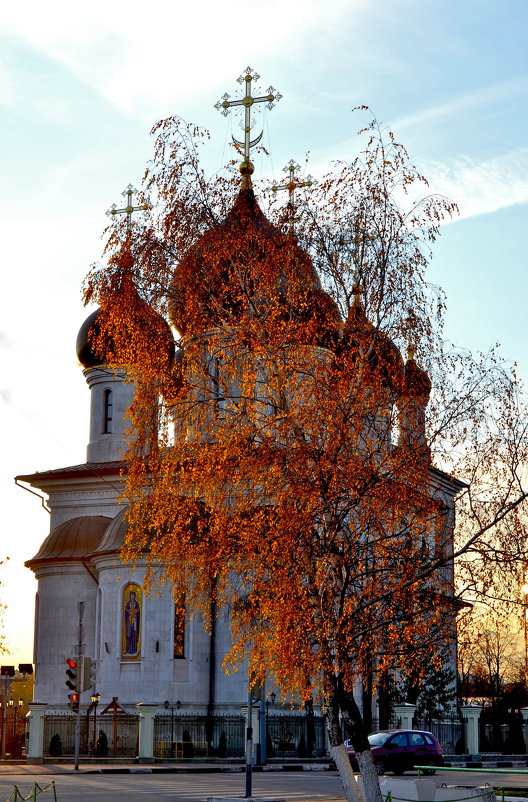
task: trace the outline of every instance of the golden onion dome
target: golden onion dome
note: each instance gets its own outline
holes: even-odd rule
[[[414,360],[415,349],[411,344],[408,348],[407,359],[403,369],[402,396],[429,399],[432,387],[432,382],[427,372],[419,367]]]
[[[383,332],[375,327],[368,319],[359,297],[358,290],[344,325],[340,346],[341,357],[345,361],[356,363],[364,360],[365,375],[370,383],[388,387],[399,395],[401,392],[403,380],[403,362],[401,354],[395,343]]]
[[[216,327],[222,322],[240,323],[245,318],[260,317],[271,330],[279,329],[281,334],[292,341],[315,345],[327,345],[336,340],[341,324],[338,308],[323,288],[312,262],[291,234],[282,234],[264,215],[251,188],[242,188],[225,220],[208,230],[180,261],[173,275],[169,311],[171,322],[183,334],[199,334]]]

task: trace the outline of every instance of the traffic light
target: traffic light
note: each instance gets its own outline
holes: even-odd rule
[[[69,705],[72,711],[77,712],[79,708],[79,693],[77,692],[73,692],[68,696],[69,700]]]
[[[71,658],[67,658],[66,661],[68,667],[66,670],[66,674],[68,678],[65,683],[68,688],[74,692],[78,692],[78,684],[77,667],[78,669],[77,661]],[[70,701],[73,694],[69,694]]]
[[[80,688],[81,692],[95,687],[96,680],[96,671],[97,665],[96,661],[88,657],[81,657],[81,684]]]

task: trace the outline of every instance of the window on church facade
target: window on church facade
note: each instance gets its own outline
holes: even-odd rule
[[[181,659],[185,657],[185,628],[186,622],[185,597],[181,596],[174,604],[174,623],[173,646],[173,657],[176,659]]]
[[[112,393],[110,389],[104,389],[104,403],[103,426],[103,433],[107,434],[112,432],[113,408]]]

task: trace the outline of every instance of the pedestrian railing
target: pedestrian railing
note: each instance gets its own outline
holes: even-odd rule
[[[5,801],[6,802],[26,802],[31,799],[34,802],[37,800],[37,795],[41,793],[52,792],[54,802],[57,802],[57,796],[54,780],[47,786],[43,787],[36,783],[35,782],[33,788],[29,795],[25,796],[23,794],[20,790],[17,785],[15,785],[13,791]]]

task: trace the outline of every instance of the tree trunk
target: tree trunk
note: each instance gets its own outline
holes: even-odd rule
[[[335,685],[336,680],[332,677],[332,689],[328,695],[326,713],[326,719],[327,729],[330,747],[330,754],[335,763],[338,770],[347,802],[368,802],[363,796],[361,789],[352,769],[349,757],[343,742],[339,718],[339,707]]]
[[[340,706],[346,717],[360,772],[363,783],[365,800],[369,802],[383,802],[378,775],[374,764],[366,730],[358,707],[351,693],[342,691],[340,695]]]

